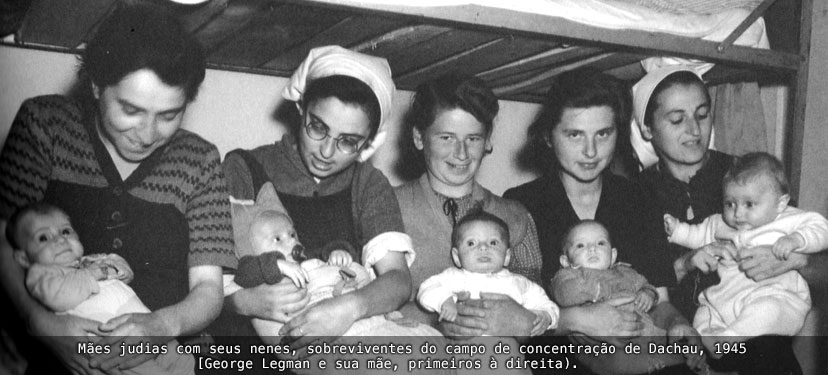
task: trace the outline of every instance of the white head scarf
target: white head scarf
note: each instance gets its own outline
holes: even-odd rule
[[[380,106],[380,114],[379,125],[376,135],[369,145],[360,152],[358,161],[362,162],[366,161],[386,139],[387,133],[384,124],[391,114],[393,97],[395,90],[390,67],[386,59],[367,55],[352,51],[339,46],[325,46],[312,49],[305,60],[299,66],[290,79],[282,94],[285,99],[299,103],[302,99],[307,83],[315,79],[335,75],[342,75],[355,78],[367,84],[374,93]]]
[[[702,74],[712,68],[714,64],[699,61],[673,58],[662,58],[643,59],[642,65],[648,73],[632,87],[633,105],[633,120],[631,124],[630,138],[632,146],[638,157],[639,161],[644,169],[657,163],[659,159],[650,141],[643,138],[642,131],[644,124],[644,116],[651,96],[656,86],[668,76],[676,72],[685,71],[693,73],[701,79]]]

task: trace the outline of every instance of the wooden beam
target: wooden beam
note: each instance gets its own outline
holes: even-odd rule
[[[366,4],[350,0],[291,0],[289,1],[343,9],[360,9],[365,12],[376,12],[392,16],[411,17],[454,25],[463,24],[470,27],[531,36],[551,36],[556,38],[565,38],[580,42],[601,45],[621,46],[637,53],[656,54],[663,54],[707,60],[713,62],[727,62],[738,65],[748,65],[793,71],[799,68],[802,59],[800,55],[739,46],[733,46],[722,51],[718,51],[719,43],[710,41],[661,33],[633,30],[606,29],[578,23],[563,18],[473,5],[442,7],[422,7],[382,4]]]
[[[317,47],[325,45],[339,45],[347,47],[355,45],[404,25],[399,19],[391,19],[380,17],[373,17],[369,20],[366,15],[353,15],[306,40],[293,46],[262,66],[261,68],[292,72],[305,58],[311,49]]]
[[[825,122],[828,117],[828,105],[825,100],[828,95],[828,67],[825,63],[828,59],[828,2],[821,0],[803,0],[802,4],[802,34],[801,38],[802,52],[808,56],[797,76],[793,102],[790,147],[790,171],[793,192],[798,199],[799,206],[807,210],[814,210],[824,214],[828,213],[828,191],[825,186],[828,182],[828,149],[825,144],[828,139],[828,127]]]
[[[724,49],[730,48],[737,39],[757,20],[761,17],[764,13],[776,0],[765,0],[747,16],[719,45],[718,49],[721,53]]]
[[[17,36],[17,41],[23,44],[37,44],[69,48],[74,48],[80,45],[104,16],[108,14],[117,4],[117,0],[66,0],[62,1],[34,0],[31,5]]]

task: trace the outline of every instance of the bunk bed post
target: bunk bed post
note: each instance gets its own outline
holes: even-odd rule
[[[800,53],[804,58],[797,72],[793,102],[789,160],[792,194],[803,209],[814,210],[824,214],[828,213],[828,162],[828,148],[825,143],[828,139],[828,127],[825,122],[828,117],[828,63],[828,21],[828,2],[824,1],[802,0],[801,5]]]

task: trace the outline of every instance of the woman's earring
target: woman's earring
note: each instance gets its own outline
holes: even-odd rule
[[[492,145],[488,145],[485,149],[485,153],[488,154],[492,154],[493,150],[493,146]]]

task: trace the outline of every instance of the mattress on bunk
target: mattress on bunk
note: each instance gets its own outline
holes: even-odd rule
[[[468,5],[474,5],[558,17],[582,24],[609,29],[628,29],[669,34],[718,41],[724,40],[761,2],[760,0],[518,0],[418,0],[415,7],[446,7]],[[758,48],[768,48],[769,44],[766,34],[764,20],[760,18],[739,37],[735,44]],[[358,0],[362,4],[388,4],[400,6],[412,6],[410,0]]]

